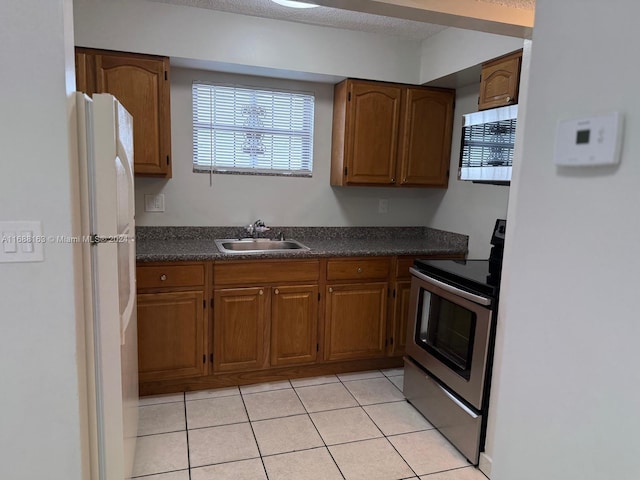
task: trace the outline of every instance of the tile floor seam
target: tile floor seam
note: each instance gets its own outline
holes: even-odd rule
[[[230,423],[226,423],[213,425],[202,426],[200,427],[196,427],[189,429],[191,431],[195,431],[212,428],[225,426],[238,425],[249,422],[248,418],[247,420],[234,422]]]
[[[131,477],[132,480],[141,479],[142,479],[159,475],[163,475],[171,473],[181,472],[187,470],[188,472],[188,469],[179,469],[175,470],[171,470],[164,472],[147,474],[134,477]]]
[[[413,472],[415,477],[420,477],[420,475],[418,475],[416,471],[411,465],[407,459],[401,454],[393,443],[389,439],[385,434],[385,437],[384,437],[391,446],[405,463],[409,469]],[[412,477],[407,477],[410,478]]]
[[[381,432],[383,436],[404,462],[414,475],[414,476],[420,478],[416,471],[412,468],[409,462],[402,455],[388,438],[389,436],[385,434],[375,421],[369,414],[363,406],[362,409],[368,417]],[[399,402],[383,402],[377,405],[383,404],[396,403]],[[405,398],[403,401],[408,403]],[[388,377],[384,376],[386,377],[388,381]],[[410,476],[406,478],[411,478]],[[394,382],[389,382],[392,383]]]
[[[266,479],[269,480],[269,475],[266,468],[258,440],[254,430],[252,422],[250,418],[247,406],[245,402],[244,397],[240,389],[240,395],[241,399],[247,418],[256,446],[259,456],[256,458],[259,458],[262,465],[263,470],[265,474]],[[261,391],[256,393],[262,393]]]
[[[171,430],[153,433],[145,434],[141,435],[137,435],[137,438],[143,438],[150,437],[167,434],[170,433],[179,433],[185,431],[181,429],[179,430]]]
[[[353,394],[345,384],[345,383],[338,375],[338,378],[340,382],[345,389],[357,404],[357,405],[362,407],[363,406]],[[352,381],[356,381],[358,380],[354,380]]]
[[[473,465],[470,462],[469,464],[461,467],[458,467],[431,472],[427,474],[420,475],[417,477],[421,477],[435,475],[447,472],[451,472],[464,469],[471,468],[477,469],[479,471],[484,474],[483,472],[482,472]]]
[[[198,398],[187,400],[187,392],[181,392],[182,400],[178,401],[155,403],[139,406],[144,407],[162,405],[168,405],[182,403],[184,411],[184,429],[186,438],[187,460],[187,464],[186,468],[180,468],[173,470],[168,470],[156,473],[145,473],[132,478],[143,480],[159,475],[161,476],[180,473],[180,478],[187,478],[193,480],[192,472],[194,468],[209,467],[217,465],[231,464],[241,461],[239,460],[231,460],[222,462],[193,466],[191,464],[191,447],[189,443],[190,432],[217,427],[237,425],[248,423],[255,443],[257,456],[241,460],[242,461],[250,460],[254,461],[259,459],[262,466],[262,471],[265,476],[266,480],[270,480],[269,474],[266,467],[266,463],[271,465],[272,461],[267,462],[263,461],[268,458],[304,452],[318,451],[318,455],[323,451],[328,454],[334,467],[337,469],[337,474],[343,479],[352,478],[347,476],[339,465],[330,448],[359,444],[377,439],[379,440],[383,439],[391,446],[391,450],[402,460],[408,469],[406,473],[413,472],[413,476],[408,476],[398,477],[398,480],[407,479],[415,480],[421,478],[431,478],[448,472],[456,472],[460,471],[461,475],[465,476],[470,473],[466,470],[473,470],[474,466],[469,463],[465,465],[456,466],[452,468],[445,468],[420,475],[415,473],[421,469],[416,470],[402,454],[396,446],[391,440],[404,436],[437,430],[434,426],[425,426],[421,425],[417,428],[412,424],[406,426],[412,430],[395,433],[385,434],[381,426],[374,420],[374,416],[379,417],[381,412],[386,410],[403,411],[405,407],[399,407],[401,402],[413,408],[413,405],[404,398],[400,399],[391,396],[392,400],[381,401],[374,403],[364,403],[360,402],[347,386],[355,382],[363,382],[369,380],[378,380],[378,384],[383,392],[388,390],[379,379],[384,378],[403,394],[402,390],[398,385],[391,380],[395,379],[398,383],[398,377],[402,377],[401,371],[394,375],[387,375],[381,370],[376,371],[383,376],[368,378],[341,379],[336,376],[336,381],[327,381],[323,383],[308,385],[294,386],[291,380],[287,380],[288,386],[254,392],[244,393],[238,388],[238,392],[228,395],[223,396],[227,398],[236,396],[240,396],[244,412],[246,416],[247,420],[218,425],[189,428],[188,414],[187,412],[189,404],[186,402],[197,402],[200,400],[209,400],[206,398]],[[296,417],[300,417],[304,414],[311,422],[313,429],[319,438],[317,445],[297,450],[264,454],[258,440],[258,436],[256,432],[260,433],[260,429],[256,430],[258,424],[265,422],[283,419],[288,419]],[[343,441],[329,445],[321,433],[312,415],[320,414],[324,414],[328,417],[332,416],[331,412],[337,412],[357,409],[363,410],[366,417],[375,427],[380,437],[372,438],[364,438],[348,441]],[[245,400],[259,393],[281,392],[292,389],[297,399],[301,404],[303,412],[294,413],[276,417],[252,420],[250,419],[247,404]],[[326,385],[339,384],[348,392],[348,396],[356,403],[354,405],[315,411],[311,412],[302,400],[299,392],[301,388],[328,386]],[[184,430],[170,430],[166,432],[149,433],[144,435],[138,435],[138,438],[154,437],[169,434],[179,434]],[[370,413],[366,408],[385,405],[398,405],[398,407],[381,408]],[[386,425],[384,418],[382,418],[383,423],[380,425]],[[331,465],[326,458],[326,465]],[[487,480],[483,473],[481,477]],[[393,428],[387,431],[394,432]],[[261,400],[254,401],[259,404]],[[395,475],[400,474],[398,470]],[[351,438],[358,438],[355,435]],[[286,412],[286,408],[281,411]],[[402,443],[398,445],[402,448]],[[259,467],[256,462],[255,467]],[[347,466],[347,470],[352,467]],[[348,435],[343,438],[349,438]],[[360,450],[365,447],[359,447]],[[408,451],[404,453],[412,453]]]
[[[186,448],[187,446],[187,468],[189,480],[191,480],[191,467],[189,439],[188,417],[187,413],[186,392],[183,392],[183,401],[185,420]]]
[[[286,380],[289,384],[289,386],[286,386],[281,388],[277,388],[259,391],[243,393],[241,387],[239,387],[240,395],[253,395],[257,394],[262,393],[277,391],[292,389],[294,388],[290,380]],[[260,383],[256,384],[251,384],[245,386],[250,387],[257,385],[260,385]]]
[[[335,465],[338,471],[342,478],[346,480],[346,477],[340,468],[340,467],[333,456],[325,440],[321,434],[310,413],[298,393],[294,386],[294,391],[299,400],[302,404],[304,409],[312,424],[324,446],[331,459]],[[335,381],[331,383],[336,383]]]

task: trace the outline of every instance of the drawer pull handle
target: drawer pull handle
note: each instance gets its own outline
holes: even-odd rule
[[[161,282],[162,281],[165,281],[167,278],[166,274],[162,274],[160,277]]]
[[[276,288],[274,293],[277,295],[279,294],[279,290],[277,289]]]
[[[362,273],[363,271],[364,270],[360,267],[358,267],[357,270],[358,273]]]

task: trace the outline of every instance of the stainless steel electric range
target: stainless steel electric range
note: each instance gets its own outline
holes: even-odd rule
[[[410,270],[412,275],[409,322],[405,362],[404,395],[472,464],[477,464],[484,445],[499,294],[505,226],[505,220],[498,220],[494,229],[491,256],[485,260],[418,260]]]

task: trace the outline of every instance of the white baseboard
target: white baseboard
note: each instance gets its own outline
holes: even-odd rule
[[[491,457],[490,457],[483,452],[480,455],[478,469],[486,476],[490,479],[491,477],[491,473],[492,461]]]

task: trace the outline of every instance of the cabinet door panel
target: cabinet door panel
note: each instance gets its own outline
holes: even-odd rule
[[[135,173],[153,175],[170,176],[170,136],[169,93],[168,70],[168,60],[140,58],[135,56],[102,55],[95,55],[96,80],[96,92],[113,94],[133,116],[134,126],[134,151]]]
[[[455,93],[451,91],[444,91],[408,88],[406,93],[399,178],[402,185],[412,185],[446,187],[448,183],[448,176],[450,160],[453,119],[453,106]]]
[[[213,367],[215,372],[236,371],[259,369],[265,367],[266,353],[265,340],[267,336],[265,316],[266,312],[266,297],[268,292],[263,288],[238,288],[236,289],[222,289],[214,291],[214,336]]]
[[[318,286],[287,286],[273,288],[271,315],[271,366],[314,362],[316,358],[317,344],[318,294]]]
[[[397,154],[397,146],[400,117],[401,87],[389,85],[378,85],[374,83],[354,83],[349,90],[351,97],[348,108],[346,157],[348,169],[347,182],[351,184],[394,184],[395,176]]]
[[[478,108],[481,110],[518,103],[518,96],[522,51],[484,64],[482,68],[479,104]]]
[[[388,283],[369,283],[368,284],[336,285],[327,287],[326,316],[325,353],[327,360],[342,360],[375,357],[384,355],[385,345],[385,328],[386,304]]]
[[[139,377],[142,382],[203,375],[205,371],[205,359],[203,291],[186,291],[171,293],[141,294],[137,295],[138,355]]]

